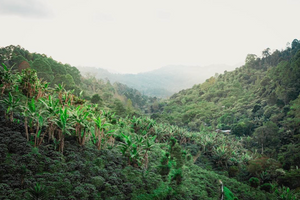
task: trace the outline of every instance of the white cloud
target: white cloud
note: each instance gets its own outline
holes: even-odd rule
[[[47,17],[51,15],[51,12],[46,6],[43,2],[36,0],[0,0],[0,15],[18,16],[23,17],[32,17],[30,18],[39,17]]]

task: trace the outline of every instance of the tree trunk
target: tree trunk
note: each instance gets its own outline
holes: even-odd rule
[[[28,128],[27,123],[27,117],[25,117],[25,122],[24,123],[25,129],[27,140],[28,142],[29,140]]]
[[[83,146],[85,142],[86,130],[84,128],[84,133],[82,138],[81,141],[81,146]]]
[[[62,132],[60,134],[60,143],[59,150],[63,155],[64,145],[64,136]]]
[[[10,115],[10,121],[12,124],[13,120],[13,112],[11,110]]]
[[[44,136],[45,136],[47,131],[45,131],[42,137],[38,142],[38,146],[40,146],[44,138]]]
[[[37,136],[38,138],[39,127],[39,123],[37,123],[37,127],[35,137],[35,145],[33,146],[37,147],[38,140]]]

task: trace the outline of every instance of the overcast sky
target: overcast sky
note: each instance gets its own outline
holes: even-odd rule
[[[31,52],[43,53],[59,61],[76,66],[95,66],[121,72],[134,73],[147,71],[169,65],[174,64],[206,66],[212,64],[221,64],[234,65],[244,61],[248,52],[261,56],[261,51],[268,47],[272,50],[285,48],[287,43],[296,38],[300,39],[299,13],[300,0],[194,0],[146,0],[18,0],[0,0],[0,20],[1,24],[0,41],[0,46],[19,45]]]

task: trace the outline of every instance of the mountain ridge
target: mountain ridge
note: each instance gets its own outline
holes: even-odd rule
[[[111,73],[107,69],[91,67],[78,67],[82,74],[92,74],[98,79],[106,79],[113,83],[115,82],[119,82],[127,85],[138,90],[142,93],[149,96],[154,96],[162,98],[166,98],[171,96],[173,94],[180,91],[180,90],[189,88],[196,84],[204,82],[207,78],[212,76],[217,73],[222,73],[226,71],[234,70],[239,65],[228,66],[230,65],[217,64],[206,66],[196,66],[174,65],[168,65],[151,71],[138,73],[139,74],[129,74]]]

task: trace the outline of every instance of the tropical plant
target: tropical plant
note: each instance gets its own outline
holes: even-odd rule
[[[55,85],[55,90],[58,94],[58,98],[61,105],[63,105],[63,93],[65,92],[64,85],[65,84],[57,84],[59,85]]]
[[[86,139],[87,135],[87,131],[89,130],[90,126],[89,119],[88,121],[88,116],[90,113],[87,109],[89,108],[85,107],[79,106],[72,112],[71,113],[71,117],[73,121],[75,124],[75,128],[76,136],[78,140],[78,142],[81,146],[85,144]]]
[[[59,115],[58,119],[55,120],[55,123],[58,129],[57,128],[58,133],[59,147],[59,151],[63,153],[64,147],[64,143],[65,135],[71,135],[71,133],[70,131],[74,129],[70,123],[70,119],[67,106],[64,109],[62,108],[59,109]]]
[[[289,187],[281,186],[283,187],[279,187],[275,189],[275,194],[277,195],[277,199],[280,200],[296,200],[296,197],[290,189]]]
[[[29,193],[27,194],[26,199],[35,200],[44,200],[48,199],[47,194],[47,188],[43,185],[39,184],[41,183],[36,183],[35,186],[34,186],[29,189]]]
[[[57,99],[55,100],[52,95],[49,95],[47,100],[42,98],[38,100],[42,103],[46,112],[45,113],[46,117],[47,115],[47,122],[48,126],[47,127],[48,137],[48,141],[49,143],[50,139],[53,139],[55,130],[55,119],[58,117],[60,105],[59,103],[59,99]]]
[[[13,86],[14,78],[14,77],[11,71],[13,67],[12,66],[9,70],[8,68],[3,62],[2,64],[3,70],[1,67],[0,70],[0,86],[2,87],[1,94],[2,96],[4,93],[5,89],[9,89]]]
[[[25,118],[25,129],[28,142],[30,138],[28,137],[30,136],[32,132],[33,132],[33,127],[34,129],[35,125],[37,126],[36,131],[35,137],[35,141],[37,140],[37,136],[39,131],[39,122],[40,114],[39,110],[36,106],[36,104],[34,98],[32,98],[31,101],[28,102],[27,101],[25,106],[23,106],[23,114]],[[30,135],[29,134],[28,130],[28,126],[29,124],[30,131]],[[36,146],[36,141],[35,144]]]
[[[135,135],[135,137],[132,137],[132,135],[126,135],[122,133],[121,134],[122,141],[119,145],[120,150],[123,155],[128,158],[128,164],[137,167],[143,165],[141,164],[145,164],[145,168],[147,168],[148,162],[148,151],[154,146],[155,140],[155,136],[151,138],[146,138],[148,137],[144,136]]]
[[[20,88],[23,94],[28,98],[30,98],[36,95],[36,91],[37,85],[40,85],[39,80],[37,76],[37,74],[35,70],[28,68],[29,69],[22,70],[21,75],[20,73],[19,80]]]
[[[20,98],[16,97],[14,97],[11,93],[10,91],[7,98],[2,99],[4,100],[0,100],[0,102],[4,104],[6,108],[6,110],[5,114],[8,114],[9,116],[10,123],[11,122],[13,122],[13,115],[15,110],[16,112],[16,110],[20,105]]]

